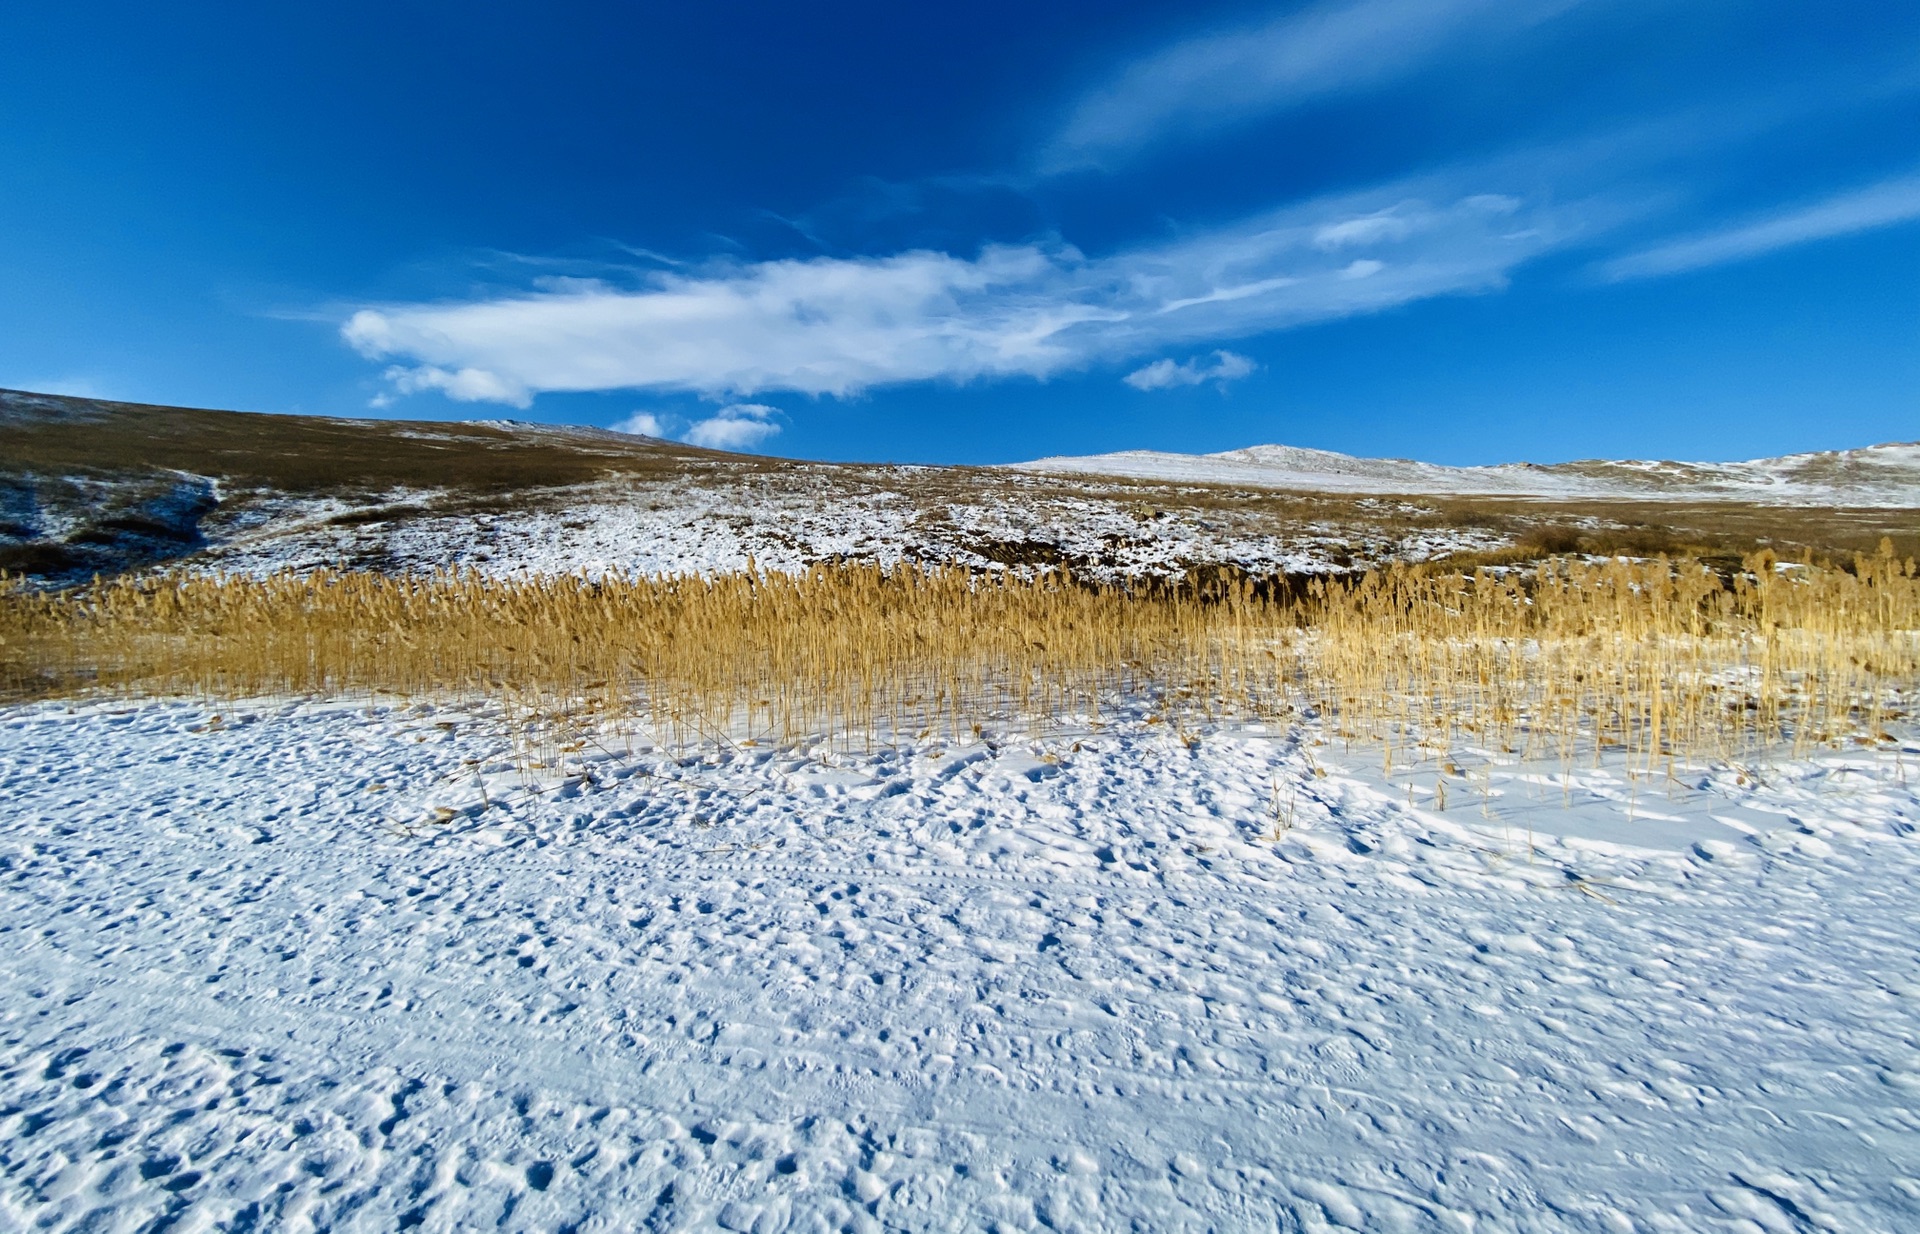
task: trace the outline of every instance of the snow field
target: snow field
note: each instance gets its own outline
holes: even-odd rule
[[[857,754],[748,748],[686,762],[604,732],[558,774],[521,770],[500,718],[486,707],[260,702],[16,706],[0,720],[0,1226],[52,1230],[1193,1229],[1895,1231],[1920,1225],[1920,956],[1916,955],[1920,745],[1751,768],[1710,766],[1637,777],[1618,759],[1532,766],[1473,751],[1384,773],[1377,751],[1316,744],[1312,729],[1219,728],[1188,744],[1154,724]]]
[[[344,526],[333,521],[350,509],[336,500],[272,503],[214,541],[193,560],[197,568],[254,575],[354,564],[395,572],[472,569],[496,575],[716,575],[742,572],[750,560],[767,571],[800,572],[812,563],[854,560],[892,566],[906,560],[990,569],[995,545],[1040,545],[1090,579],[1179,576],[1196,563],[1229,563],[1258,574],[1321,570],[1334,558],[1372,564],[1502,548],[1509,538],[1473,528],[1382,528],[1383,509],[1363,508],[1359,519],[1301,523],[1228,512],[1156,511],[1150,518],[1119,494],[1061,493],[1050,480],[1011,473],[999,486],[946,499],[915,493],[905,472],[891,478],[905,490],[851,491],[836,475],[800,472],[773,483],[741,479],[694,484],[608,483],[546,493],[553,506],[462,515],[424,512],[435,493],[390,493],[392,519]]]

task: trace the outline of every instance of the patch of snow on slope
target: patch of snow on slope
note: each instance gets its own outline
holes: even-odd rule
[[[465,567],[502,575],[526,573],[710,574],[742,570],[750,559],[763,569],[797,571],[817,562],[940,563],[982,568],[999,563],[1068,564],[1079,577],[1109,581],[1148,576],[1178,576],[1199,563],[1227,563],[1257,574],[1324,569],[1335,559],[1369,565],[1397,556],[1413,560],[1501,546],[1502,538],[1469,528],[1411,526],[1393,531],[1339,524],[1300,524],[1281,534],[1253,518],[1226,511],[1135,511],[1121,502],[1048,492],[1043,484],[982,498],[928,502],[883,487],[855,488],[826,477],[800,477],[775,485],[747,481],[664,485],[621,483],[545,491],[528,508],[435,514],[430,497],[392,494],[395,518],[385,523],[370,509],[341,524],[338,502],[282,509],[273,522],[222,541],[195,560],[199,568],[255,574],[343,565],[407,571]]]
[[[1907,780],[1920,748],[1791,762],[1759,778],[1726,766],[1637,780],[1618,759],[1576,769],[1463,756],[1450,808],[1440,810],[1431,763],[1384,773],[1301,730],[1217,729],[1190,746],[1135,722],[989,746],[919,745],[862,755],[764,748],[686,759],[608,733],[565,768],[520,772],[490,708],[289,703],[23,706],[0,713],[0,1026],[0,1226],[24,1229],[1031,1229],[1906,1230],[1920,1225],[1920,964],[1917,958],[1920,796]]]

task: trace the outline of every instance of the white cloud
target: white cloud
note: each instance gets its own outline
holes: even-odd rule
[[[636,412],[610,427],[614,431],[682,441],[702,447],[727,450],[748,449],[783,431],[777,420],[780,410],[767,404],[735,403],[722,407],[712,415],[686,424],[678,416],[649,412]]]
[[[1079,100],[1045,152],[1042,169],[1055,172],[1099,164],[1156,141],[1292,106],[1311,98],[1376,84],[1410,72],[1454,47],[1482,46],[1489,37],[1538,23],[1576,5],[1580,0],[1330,0],[1261,25],[1183,40],[1136,61]]]
[[[1178,363],[1170,359],[1161,359],[1127,374],[1122,380],[1127,384],[1142,392],[1203,384],[1212,381],[1223,385],[1251,374],[1256,366],[1250,358],[1225,350],[1217,350],[1207,357],[1197,357]]]
[[[497,402],[523,408],[531,405],[531,394],[524,385],[483,369],[467,367],[454,371],[431,365],[412,367],[392,366],[383,375],[399,394],[410,394],[430,389],[440,390],[454,400]],[[356,314],[355,323],[366,314]]]
[[[1601,264],[1600,275],[1613,282],[1679,273],[1742,260],[1805,243],[1920,219],[1920,174],[1886,181],[1808,206],[1780,212],[1733,227],[1648,248]]]
[[[611,427],[612,431],[666,439],[670,434],[665,421],[654,413],[648,412],[636,412]]]
[[[842,396],[890,383],[1052,374],[1392,307],[1420,299],[1497,288],[1514,266],[1565,241],[1572,208],[1538,209],[1513,198],[1478,195],[1433,205],[1418,188],[1400,187],[1288,207],[1177,241],[1090,259],[1066,245],[994,246],[969,259],[932,251],[721,266],[696,274],[658,270],[639,290],[576,282],[464,303],[386,305],[355,311],[341,329],[345,340],[370,359],[395,360],[386,375],[398,393],[437,388],[453,398],[524,405],[537,392],[642,389],[741,398],[768,391]]]
[[[782,427],[772,420],[780,414],[777,408],[762,404],[734,404],[722,408],[712,417],[695,422],[681,438],[690,444],[714,449],[729,450],[748,449],[779,433]]]

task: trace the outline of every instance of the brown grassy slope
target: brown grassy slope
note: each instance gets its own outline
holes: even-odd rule
[[[248,510],[278,499],[330,497],[370,509],[398,488],[425,493],[452,507],[503,509],[524,496],[613,477],[670,480],[709,471],[752,471],[767,464],[762,460],[611,432],[461,423],[356,420],[167,407],[0,390],[0,569],[55,579],[117,572],[191,555],[208,543],[208,529],[245,520]]]
[[[1646,556],[1663,554],[1732,559],[1758,549],[1769,549],[1785,557],[1844,563],[1854,555],[1875,553],[1885,539],[1901,557],[1920,555],[1920,509],[1906,508],[1778,505],[1715,500],[1692,502],[1576,499],[1465,498],[1439,502],[1442,517],[1473,525],[1511,528],[1525,561],[1560,552]]]
[[[404,487],[484,492],[575,484],[615,474],[653,474],[716,461],[753,462],[750,458],[645,438],[590,430],[519,432],[484,424],[345,419],[208,410],[112,402],[0,390],[0,470],[44,475],[180,471],[296,495],[333,494]]]

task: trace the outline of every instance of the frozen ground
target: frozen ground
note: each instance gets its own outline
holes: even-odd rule
[[[156,704],[15,707],[0,721],[0,1227],[23,1230],[892,1229],[1892,1232],[1920,1228],[1919,748],[1791,761],[1761,775],[1723,764],[1637,779],[1622,766],[1503,765],[1459,751],[1444,812],[1433,794],[1441,771],[1280,731],[1207,731],[1192,745],[1145,723],[987,746],[844,755],[746,750],[684,763],[609,734],[528,780],[486,708]]]

